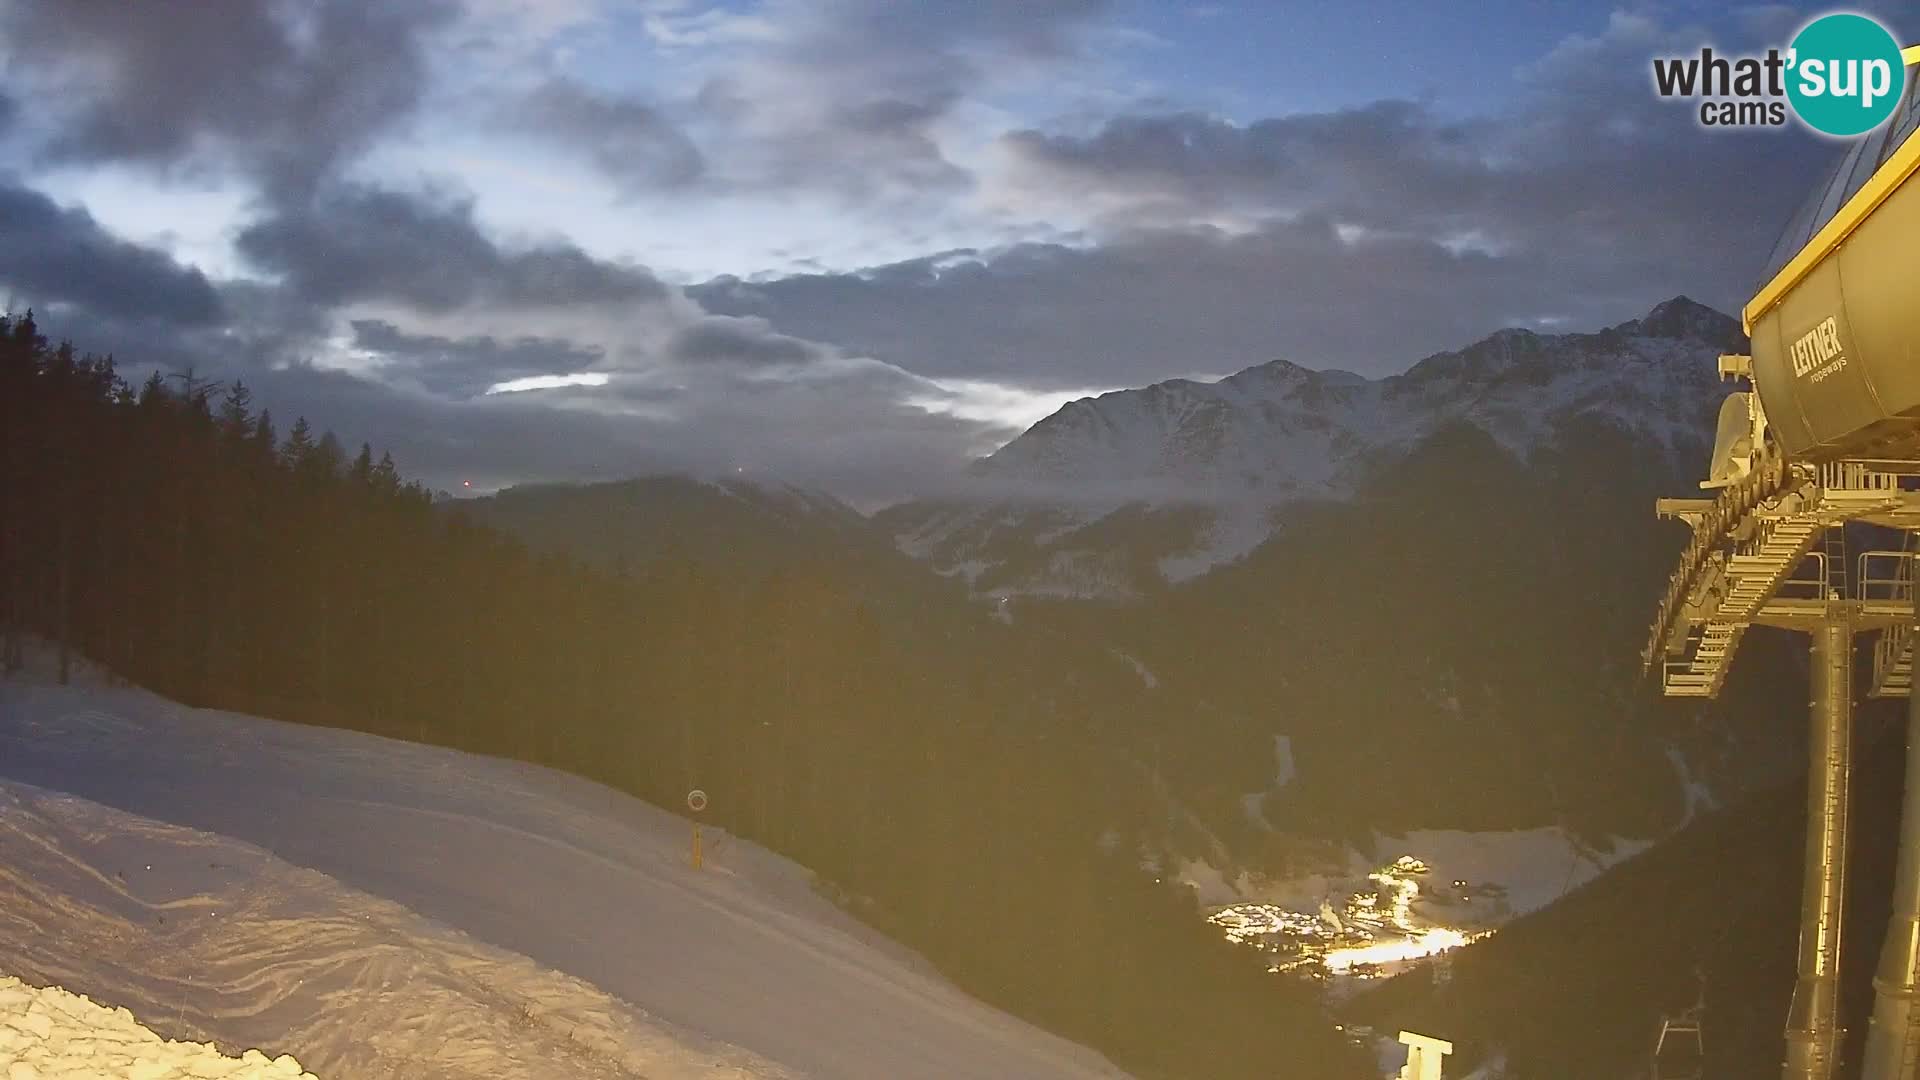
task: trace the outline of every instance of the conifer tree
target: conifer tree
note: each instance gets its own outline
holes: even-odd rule
[[[373,472],[372,485],[377,494],[388,496],[396,495],[401,488],[398,470],[389,452],[383,452]]]
[[[252,424],[252,418],[249,412],[251,393],[242,381],[236,380],[226,392],[219,415],[219,427],[223,436],[233,445],[241,443],[249,434]]]
[[[150,373],[139,394],[139,404],[150,410],[157,410],[166,407],[168,395],[162,374],[156,369]]]
[[[304,474],[313,482],[320,484],[329,483],[339,478],[344,460],[344,455],[340,442],[333,432],[327,430],[314,446],[313,451],[306,457]]]
[[[373,489],[374,468],[371,445],[364,442],[349,469],[348,476],[355,491],[369,491]]]
[[[263,409],[254,422],[250,439],[250,453],[253,460],[269,462],[276,460],[277,452],[277,435],[273,424],[270,410]]]
[[[283,467],[294,472],[299,472],[313,453],[315,446],[312,438],[310,425],[304,416],[298,416],[280,453],[280,461]]]

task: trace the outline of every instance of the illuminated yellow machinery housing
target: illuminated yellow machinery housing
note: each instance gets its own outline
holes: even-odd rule
[[[1906,183],[1920,166],[1920,140],[1912,139],[1920,114],[1915,105],[1915,71],[1910,65],[1907,96],[1888,123],[1853,143],[1834,171],[1789,224],[1773,251],[1762,286],[1743,311],[1743,323],[1751,339],[1751,377],[1780,450],[1790,459],[1817,464],[1848,457],[1920,460],[1920,293],[1916,289],[1916,239],[1920,239],[1920,186]],[[1920,63],[1920,49],[1908,49],[1907,64]]]
[[[1751,355],[1721,357],[1721,374],[1752,381],[1723,404],[1708,476],[1701,485],[1712,497],[1660,500],[1659,513],[1686,521],[1693,530],[1660,604],[1643,657],[1670,697],[1716,697],[1746,629],[1759,624],[1806,633],[1812,650],[1807,830],[1796,986],[1784,1034],[1783,1080],[1830,1080],[1841,1072],[1840,948],[1847,861],[1855,635],[1875,634],[1870,696],[1909,697],[1907,776],[1893,911],[1875,975],[1875,1002],[1858,1075],[1865,1080],[1920,1080],[1920,694],[1913,694],[1920,523],[1920,271],[1920,184],[1909,183],[1920,166],[1920,48],[1908,49],[1906,94],[1887,124],[1849,144],[1836,167],[1788,224],[1743,315]],[[1846,526],[1854,521],[1881,527],[1898,538],[1849,553]]]

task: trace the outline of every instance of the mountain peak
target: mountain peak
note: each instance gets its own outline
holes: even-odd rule
[[[1494,452],[1527,462],[1538,449],[1571,446],[1599,424],[1687,469],[1705,452],[1715,413],[1726,393],[1713,361],[1738,331],[1734,320],[1685,297],[1674,297],[1638,318],[1598,332],[1545,334],[1522,328],[1501,329],[1466,347],[1427,357],[1403,373],[1373,380],[1344,370],[1315,371],[1280,359],[1258,364],[1211,384],[1176,380],[1069,403],[968,469],[977,486],[962,500],[889,516],[903,549],[994,592],[1131,597],[1244,556],[1274,533],[1282,505],[1350,498],[1388,471],[1437,452],[1438,468],[1472,467]],[[1471,436],[1465,458],[1456,437]]]
[[[1064,496],[1273,505],[1305,498],[1342,497],[1386,454],[1449,425],[1464,422],[1482,428],[1507,450],[1523,456],[1575,416],[1604,418],[1675,452],[1692,453],[1709,409],[1724,394],[1710,358],[1739,340],[1735,319],[1680,295],[1636,318],[1597,333],[1542,334],[1523,328],[1501,329],[1466,347],[1424,358],[1403,374],[1374,380],[1343,372],[1322,373],[1277,358],[1208,384],[1174,380],[1068,404],[977,464],[972,475],[1027,492],[1054,492]]]
[[[1736,319],[1682,295],[1659,303],[1641,319],[1623,325],[1621,329],[1651,337],[1701,340],[1732,345],[1740,339],[1741,329]]]

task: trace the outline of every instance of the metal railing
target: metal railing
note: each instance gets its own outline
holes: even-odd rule
[[[1895,473],[1874,468],[1867,461],[1843,460],[1820,465],[1817,482],[1825,491],[1888,493],[1900,491],[1900,476]]]
[[[1790,575],[1780,581],[1774,594],[1783,598],[1821,600],[1828,599],[1829,581],[1829,560],[1826,552],[1812,551],[1806,554]],[[1799,576],[1800,568],[1808,565],[1810,560],[1816,569],[1816,575],[1812,578]]]
[[[1911,604],[1913,594],[1915,550],[1880,550],[1861,552],[1858,579],[1861,600]],[[1907,687],[1911,669],[1908,656],[1913,644],[1914,627],[1909,622],[1899,621],[1883,629],[1874,645],[1872,677],[1868,695],[1874,697],[1897,696]],[[1906,676],[1898,682],[1891,681],[1896,674]],[[1906,671],[1901,670],[1902,660],[1908,660]],[[1913,543],[1913,536],[1909,533],[1908,542]]]
[[[1856,580],[1857,598],[1861,600],[1903,601],[1912,599],[1913,563],[1916,552],[1905,550],[1883,550],[1864,551],[1858,554]]]

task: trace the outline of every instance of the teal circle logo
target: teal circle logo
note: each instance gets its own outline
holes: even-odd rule
[[[1877,22],[1860,14],[1838,13],[1820,17],[1803,28],[1790,45],[1787,95],[1798,117],[1815,130],[1831,136],[1850,137],[1871,131],[1889,118],[1904,93],[1906,74],[1899,43]]]

